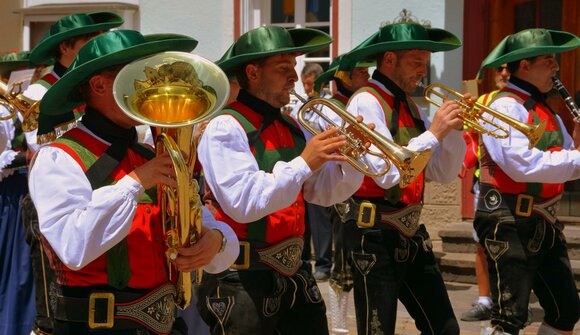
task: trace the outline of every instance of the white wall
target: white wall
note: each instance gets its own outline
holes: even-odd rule
[[[233,0],[223,1],[181,0],[140,0],[140,30],[143,34],[160,33],[164,32],[185,34],[198,40],[198,45],[193,52],[213,61],[218,60],[223,54],[233,41]]]

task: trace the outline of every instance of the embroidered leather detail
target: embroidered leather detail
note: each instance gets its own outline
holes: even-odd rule
[[[304,241],[301,237],[293,237],[267,248],[258,250],[258,254],[260,255],[260,262],[261,262],[275,269],[282,274],[286,276],[293,276],[298,270],[302,263],[301,257]]]
[[[364,276],[368,275],[368,274],[376,262],[376,255],[374,254],[365,254],[352,252],[351,255],[354,262],[353,262],[355,266],[361,273]]]
[[[489,210],[493,210],[497,209],[501,205],[502,201],[501,193],[498,190],[494,189],[490,189],[484,196],[484,203],[487,209]]]
[[[143,298],[141,301],[127,305],[119,304],[117,306],[116,316],[121,316],[136,320],[145,325],[151,330],[157,333],[169,333],[173,327],[175,308],[174,297],[176,293],[174,285],[166,285]]]
[[[509,249],[509,243],[506,241],[502,241],[487,239],[485,239],[485,246],[490,255],[490,257],[494,260],[496,260]]]
[[[547,221],[551,224],[555,224],[557,220],[556,216],[559,206],[562,195],[559,195],[545,202],[541,203],[534,203],[533,207],[533,211],[541,216]]]
[[[234,297],[229,296],[227,297],[206,297],[206,304],[208,309],[217,319],[220,324],[224,324],[228,318],[232,308],[235,303]]]
[[[419,221],[422,208],[422,204],[418,203],[416,204],[410,205],[398,211],[394,212],[384,213],[380,213],[381,222],[387,223],[396,229],[402,234],[407,237],[413,237],[417,231],[419,227]]]

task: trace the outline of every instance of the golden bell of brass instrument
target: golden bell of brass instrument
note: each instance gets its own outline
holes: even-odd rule
[[[176,305],[182,309],[190,304],[192,289],[191,273],[179,272],[172,264],[170,260],[177,258],[179,248],[187,247],[195,243],[201,236],[202,204],[199,195],[199,185],[193,177],[193,171],[196,158],[196,144],[193,138],[194,125],[209,119],[224,106],[229,95],[229,82],[224,72],[212,62],[200,56],[183,52],[165,52],[132,62],[121,69],[113,84],[113,94],[116,102],[125,114],[141,123],[157,127],[156,150],[157,155],[167,151],[171,157],[176,174],[177,187],[173,188],[165,185],[159,187],[159,198],[168,259],[169,279],[176,282]],[[196,269],[195,282],[200,284],[202,276],[202,269]],[[171,278],[175,272],[178,278]]]
[[[319,97],[306,100],[291,89],[290,93],[296,96],[303,104],[297,115],[299,123],[314,135],[320,133],[320,129],[315,129],[309,122],[304,119],[304,114],[310,110],[318,115],[329,125],[339,129],[339,134],[346,137],[347,144],[339,151],[355,169],[369,177],[379,177],[387,173],[392,163],[396,166],[400,173],[400,187],[404,188],[414,180],[424,169],[431,155],[430,149],[420,152],[412,151],[397,144],[392,140],[373,130],[363,123],[359,123],[352,115],[341,106],[328,99]],[[378,157],[385,162],[386,166],[382,171],[372,171],[371,167],[362,160],[362,155],[370,155]],[[343,122],[339,125],[321,111],[315,105],[323,105],[333,111]],[[380,152],[369,150],[365,145],[366,141],[372,143]]]
[[[492,109],[485,105],[478,102],[469,101],[460,93],[448,87],[441,84],[432,84],[424,88],[424,93],[425,99],[432,104],[438,107],[442,105],[445,100],[451,100],[456,102],[462,110],[459,114],[459,118],[463,120],[465,126],[476,133],[488,135],[497,138],[506,138],[510,135],[507,129],[485,117],[485,113],[509,125],[524,134],[529,140],[529,149],[533,148],[541,138],[546,126],[545,119],[536,125],[531,125],[508,116],[504,114]],[[489,130],[483,126],[486,124],[496,129]],[[438,102],[435,97],[442,99]],[[418,86],[424,87],[420,82]]]
[[[0,100],[0,104],[6,107],[11,112],[8,116],[0,117],[0,121],[11,119],[15,117],[18,110],[21,114],[23,119],[22,122],[22,127],[23,131],[27,132],[38,128],[39,105],[40,100],[34,100],[27,97],[22,94],[22,82],[16,82],[9,91],[8,86],[0,81],[0,96],[6,100]]]

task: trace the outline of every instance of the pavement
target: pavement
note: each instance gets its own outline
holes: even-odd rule
[[[449,296],[456,315],[458,319],[462,335],[478,335],[483,334],[483,330],[488,326],[489,322],[487,321],[466,322],[459,320],[461,314],[470,308],[473,301],[478,295],[477,285],[449,282],[446,284]],[[411,335],[420,334],[417,330],[413,320],[409,315],[403,305],[399,303],[395,335]],[[537,300],[532,297],[532,323],[521,332],[520,335],[535,335],[543,317],[543,312]],[[351,335],[357,335],[353,297],[351,290],[348,302],[349,306],[347,314],[349,333]],[[328,302],[328,292],[330,288],[327,281],[318,283],[321,291],[326,302]],[[580,335],[580,323],[575,326],[574,334]],[[327,312],[330,328],[330,315]],[[327,310],[329,310],[328,303]]]

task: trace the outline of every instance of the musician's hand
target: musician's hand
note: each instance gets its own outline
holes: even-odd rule
[[[146,190],[160,183],[173,187],[177,186],[175,179],[175,172],[172,161],[168,153],[166,152],[138,167],[128,175],[141,184]]]
[[[450,131],[454,129],[459,130],[463,130],[463,122],[458,116],[461,111],[460,107],[455,101],[447,100],[441,106],[434,114],[433,121],[429,129],[429,130],[440,142],[444,139]]]
[[[339,129],[333,127],[312,137],[301,154],[300,156],[304,159],[312,171],[314,171],[321,167],[326,161],[344,161],[347,159],[343,156],[334,154],[341,147],[346,144],[345,136],[341,135],[337,136]]]
[[[580,150],[580,122],[574,122],[574,126],[573,135],[574,145],[577,150]]]
[[[203,267],[209,264],[217,254],[221,248],[222,240],[222,235],[219,231],[202,226],[201,237],[196,243],[189,247],[179,249],[178,257],[173,262],[179,271],[184,272],[190,272]]]

